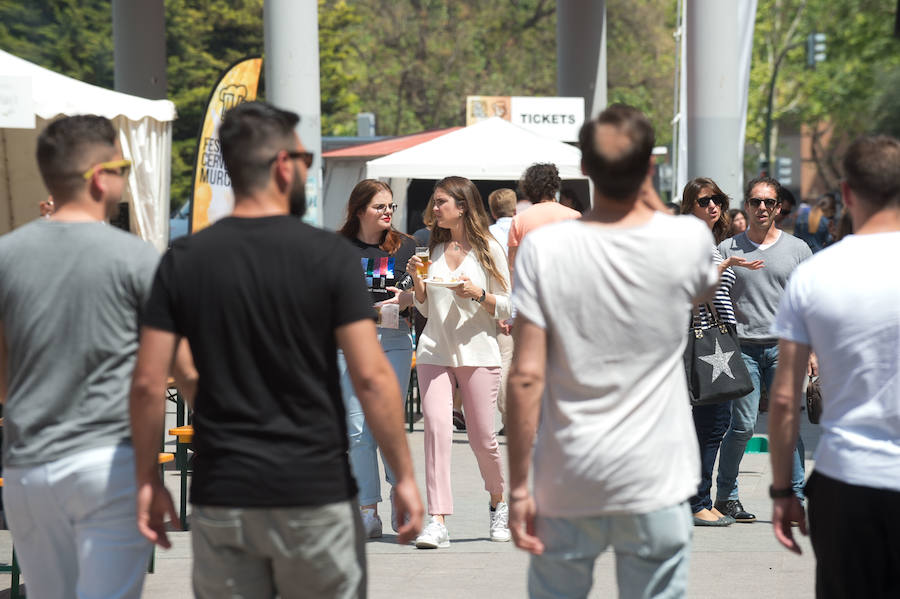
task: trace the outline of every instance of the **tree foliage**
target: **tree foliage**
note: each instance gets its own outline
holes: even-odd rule
[[[461,0],[450,3],[439,0],[368,0],[355,3],[360,19],[352,34],[353,60],[342,65],[352,76],[363,108],[376,114],[379,133],[395,135],[464,123],[466,95],[552,95],[555,89],[555,2],[548,0],[510,0],[488,3],[477,0]]]
[[[778,126],[794,129],[805,127],[811,134],[812,158],[825,187],[834,188],[840,177],[839,156],[849,140],[863,133],[896,127],[900,120],[897,84],[900,80],[900,41],[891,35],[896,4],[893,0],[760,0],[757,15],[753,66],[751,72],[747,140],[762,152],[769,82],[778,56],[783,56],[775,87],[773,118],[775,125],[772,147],[777,148]],[[813,69],[806,68],[805,37],[814,32],[826,34],[827,58]]]
[[[649,0],[638,3],[627,0],[607,0],[608,102],[623,102],[639,108],[649,116],[656,132],[656,144],[661,145],[671,144],[674,94],[675,42],[673,35],[676,18],[676,3],[672,0]]]
[[[233,63],[248,56],[261,56],[263,52],[262,19],[263,0],[236,0],[226,3],[215,0],[165,0],[168,96],[176,105],[179,115],[173,126],[171,203],[174,209],[186,201],[191,189],[198,133],[202,124],[209,95],[222,73]]]
[[[68,0],[42,1],[0,0],[0,48],[21,58],[88,83],[109,88],[113,87],[113,44],[110,2],[101,0]]]

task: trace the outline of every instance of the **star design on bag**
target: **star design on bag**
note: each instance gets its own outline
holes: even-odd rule
[[[705,356],[699,356],[699,359],[711,365],[712,365],[712,378],[711,382],[715,382],[718,377],[723,373],[732,379],[736,379],[729,366],[730,357],[735,353],[734,351],[722,352],[718,339],[715,339],[715,353]]]

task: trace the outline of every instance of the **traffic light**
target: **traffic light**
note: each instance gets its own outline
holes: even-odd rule
[[[793,184],[792,176],[793,174],[792,157],[778,157],[776,160],[776,167],[774,175],[777,180],[784,186],[788,186]]]
[[[807,68],[815,68],[816,63],[823,62],[826,58],[826,33],[812,33],[807,36]]]

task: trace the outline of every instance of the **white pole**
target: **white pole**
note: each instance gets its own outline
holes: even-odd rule
[[[725,2],[718,0],[688,0],[686,9],[687,37],[685,46],[687,59],[687,140],[688,152],[687,175],[689,179],[700,176],[713,178],[723,191],[736,200],[742,197],[741,189],[743,150],[739,147],[743,134],[744,122],[742,94],[746,95],[746,86],[740,83],[742,26],[738,17],[741,12],[741,5],[747,1]]]
[[[309,171],[306,190],[307,200],[306,222],[322,227],[323,210],[321,205],[322,187],[321,130],[317,0],[264,0],[265,68],[266,100],[275,106],[298,113],[301,118],[297,131],[305,148],[316,156]]]

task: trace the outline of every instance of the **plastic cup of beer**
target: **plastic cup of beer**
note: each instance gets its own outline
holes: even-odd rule
[[[417,266],[417,273],[420,278],[426,278],[428,274],[428,264],[430,257],[429,247],[425,246],[416,247],[415,255],[421,260],[422,264]]]

